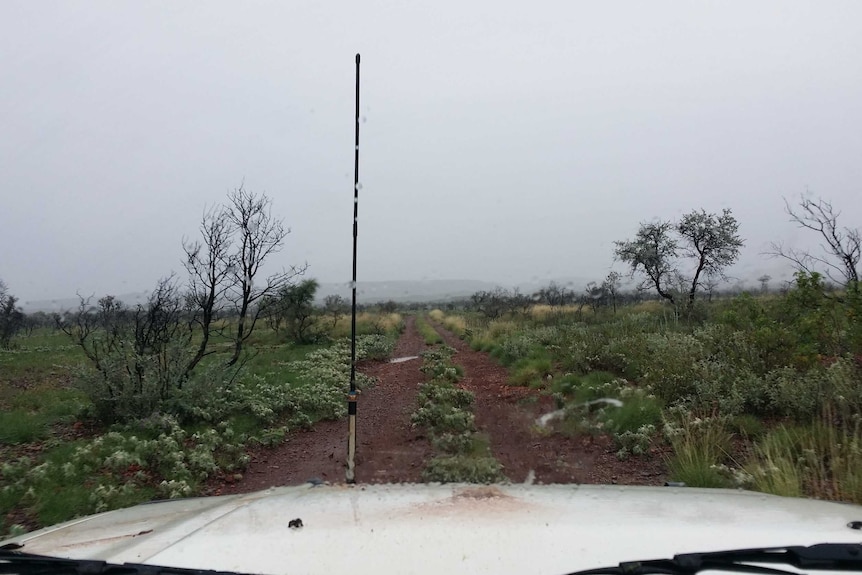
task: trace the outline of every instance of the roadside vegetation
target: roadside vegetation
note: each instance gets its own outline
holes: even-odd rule
[[[78,347],[69,344],[67,335],[44,327],[28,337],[20,337],[14,350],[0,351],[0,527],[0,533],[15,532],[153,499],[182,497],[206,493],[209,481],[238,481],[249,460],[247,450],[256,446],[273,446],[282,442],[290,431],[308,427],[318,420],[341,418],[346,412],[346,382],[349,378],[350,356],[348,340],[339,337],[301,345],[268,329],[260,330],[251,340],[242,367],[225,368],[232,344],[226,340],[221,351],[213,355],[169,397],[142,405],[115,388],[117,406],[124,415],[118,418],[105,403],[102,375],[93,368]],[[360,360],[388,358],[402,324],[367,312],[358,324],[357,356]],[[356,379],[360,389],[373,383],[359,372]]]
[[[540,426],[539,433],[609,433],[616,442],[619,457],[663,457],[671,480],[702,487],[745,487],[782,495],[806,496],[862,503],[862,290],[857,276],[862,250],[861,231],[838,225],[839,213],[827,201],[802,198],[798,206],[785,205],[788,216],[800,227],[820,235],[822,252],[802,252],[774,244],[772,255],[791,261],[798,270],[792,283],[770,290],[770,275],[759,277],[760,289],[728,296],[717,291],[726,268],[734,262],[743,243],[730,210],[717,215],[695,210],[675,222],[657,220],[641,224],[634,239],[616,242],[615,256],[640,283],[636,292],[620,292],[621,275],[613,271],[601,282],[589,283],[582,292],[553,283],[531,295],[502,289],[474,294],[460,316],[433,316],[437,322],[467,321],[462,332],[473,348],[488,352],[510,370],[510,384],[536,388],[556,399],[558,409]]]
[[[616,257],[640,283],[636,292],[621,290],[622,274],[615,272],[580,289],[553,283],[531,294],[500,288],[427,312],[419,308],[415,323],[427,346],[421,368],[426,377],[411,423],[426,430],[436,453],[422,473],[427,481],[495,482],[504,476],[473,416],[473,394],[459,386],[461,372],[435,326],[445,328],[508,368],[510,385],[530,387],[552,399],[557,409],[536,422],[535,434],[608,435],[619,459],[661,458],[671,480],[699,487],[744,487],[774,494],[862,502],[862,293],[857,277],[862,245],[859,230],[840,227],[831,204],[803,199],[799,208],[786,207],[792,221],[823,236],[823,253],[802,253],[774,245],[774,254],[793,262],[797,269],[793,282],[770,290],[768,274],[759,277],[760,289],[722,295],[717,288],[743,243],[731,212],[694,211],[677,220],[642,223],[633,239],[616,242]],[[270,200],[239,189],[200,220],[201,240],[182,242],[188,277],[160,279],[147,301],[130,307],[113,297],[81,298],[79,307],[62,314],[25,314],[0,280],[0,536],[147,500],[205,494],[215,482],[240,481],[252,448],[279,445],[292,431],[345,415],[351,324],[345,299],[332,295],[316,306],[317,281],[300,277],[305,266],[254,279],[264,259],[281,248],[287,230],[269,215]],[[393,302],[362,310],[357,319],[358,359],[387,359],[405,322]],[[358,374],[359,388],[373,383]]]
[[[785,293],[746,293],[699,303],[687,317],[668,302],[645,301],[617,305],[616,313],[607,303],[586,314],[571,305],[538,304],[521,312],[513,310],[492,318],[475,311],[461,315],[469,320],[468,338],[473,349],[487,351],[510,370],[510,384],[534,387],[554,397],[560,410],[549,428],[558,433],[608,433],[616,440],[619,457],[665,457],[671,479],[692,486],[751,488],[784,495],[802,495],[862,503],[862,360],[862,295],[858,290],[830,287],[819,274],[800,272]],[[617,399],[622,406],[596,400]]]
[[[205,494],[215,484],[240,480],[249,460],[248,449],[279,445],[290,432],[345,415],[350,362],[348,309],[343,298],[334,295],[316,306],[317,281],[301,277],[306,266],[290,267],[263,277],[259,272],[270,257],[281,250],[288,231],[270,212],[271,199],[240,188],[229,194],[227,202],[206,212],[200,222],[200,239],[182,241],[187,277],[169,276],[159,281],[145,302],[129,306],[110,294],[95,300],[81,296],[78,307],[61,314],[24,314],[5,285],[0,281],[0,537],[89,514],[156,499]],[[387,359],[405,322],[390,309],[364,309],[357,319],[357,360]],[[357,373],[357,385],[361,388],[374,382]]]

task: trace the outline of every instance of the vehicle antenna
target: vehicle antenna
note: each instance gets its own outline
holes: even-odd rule
[[[355,144],[354,167],[353,238],[352,277],[351,346],[350,387],[348,397],[348,416],[349,424],[346,479],[348,483],[355,483],[356,424],[357,404],[357,398],[355,374],[356,370],[356,312],[357,290],[357,251],[359,183],[359,141],[360,115],[360,53],[355,55],[356,73],[355,108]]]

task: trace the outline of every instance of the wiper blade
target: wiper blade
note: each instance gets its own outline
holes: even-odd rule
[[[807,570],[853,571],[862,572],[862,544],[825,543],[809,546],[800,546],[742,549],[713,552],[679,554],[670,559],[663,559],[623,562],[617,566],[592,569],[572,573],[568,575],[649,575],[654,574],[677,575],[692,575],[705,570],[720,570],[741,573],[749,573],[769,575],[790,573],[796,575],[794,571],[773,568],[755,564],[780,564]]]
[[[234,572],[183,568],[132,563],[114,564],[98,560],[83,560],[37,555],[12,550],[0,549],[0,574],[23,575],[202,575],[244,575]]]

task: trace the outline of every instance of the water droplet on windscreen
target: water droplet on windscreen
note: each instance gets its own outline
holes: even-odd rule
[[[362,190],[363,186],[361,182],[359,182],[355,184],[355,187],[357,191],[360,190]]]
[[[366,116],[362,116],[361,118],[361,122],[364,123],[366,123],[367,119]]]

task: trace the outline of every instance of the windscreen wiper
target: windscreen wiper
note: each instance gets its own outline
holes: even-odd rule
[[[749,573],[771,575],[782,574],[798,574],[794,571],[767,567],[759,564],[776,564],[792,566],[804,570],[853,571],[862,573],[862,544],[825,543],[809,546],[797,546],[743,549],[712,552],[679,554],[670,559],[662,559],[622,562],[618,566],[590,569],[569,574],[570,575],[650,575],[655,574],[678,575],[693,575],[704,570],[716,570],[740,573]]]
[[[0,574],[27,575],[242,575],[234,572],[194,569],[131,563],[115,564],[97,560],[83,560],[37,555],[6,549],[0,549]]]

